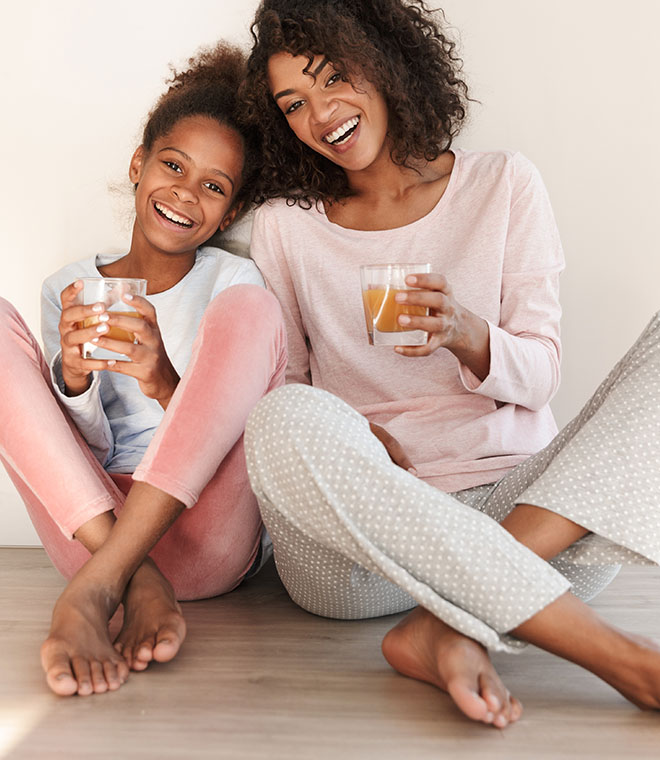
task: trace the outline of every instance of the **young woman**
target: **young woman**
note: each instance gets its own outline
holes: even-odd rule
[[[564,260],[548,197],[536,169],[521,154],[471,152],[450,147],[465,115],[466,86],[460,79],[454,47],[424,3],[399,0],[314,1],[263,0],[254,23],[255,45],[248,63],[247,100],[252,120],[264,134],[266,162],[253,234],[252,254],[282,306],[289,340],[288,386],[269,395],[253,412],[246,431],[248,471],[273,543],[278,570],[292,598],[309,611],[334,617],[360,618],[417,608],[384,638],[383,654],[398,671],[444,688],[468,717],[502,727],[521,716],[521,705],[504,689],[484,649],[513,651],[527,640],[591,669],[641,707],[660,707],[660,650],[652,643],[612,629],[582,603],[609,582],[621,562],[660,562],[660,403],[660,318],[656,317],[578,417],[558,435],[548,404],[559,383],[558,279]],[[427,345],[392,349],[367,346],[359,281],[360,264],[428,262],[433,273],[411,276],[406,283],[419,289],[396,299],[429,309],[428,316],[400,316],[401,327],[429,331]]]
[[[282,383],[286,359],[285,337],[279,306],[251,261],[203,244],[219,230],[225,230],[249,201],[259,159],[252,133],[238,123],[236,93],[244,74],[245,58],[237,48],[221,45],[191,61],[191,68],[177,75],[148,118],[143,138],[130,163],[129,176],[135,187],[136,216],[129,252],[118,256],[93,256],[65,267],[45,281],[42,294],[43,335],[49,364],[19,314],[7,301],[1,301],[1,350],[0,455],[56,568],[71,581],[55,605],[50,634],[41,651],[49,687],[58,694],[91,694],[117,689],[131,670],[143,670],[151,660],[166,661],[175,656],[185,636],[185,625],[177,599],[193,599],[226,593],[260,565],[262,524],[245,468],[242,435],[249,411],[266,392]],[[116,315],[101,304],[78,305],[82,276],[147,278],[147,298],[133,297],[129,302],[142,318]],[[89,341],[129,357],[130,361],[84,359],[80,346]],[[108,622],[120,602],[124,607],[124,625],[115,642],[109,639]],[[113,326],[135,333],[136,344],[120,343],[107,335]],[[100,322],[81,329],[84,320],[96,315]]]

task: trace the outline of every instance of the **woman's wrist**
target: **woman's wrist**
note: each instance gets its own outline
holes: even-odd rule
[[[490,340],[489,327],[487,321],[466,309],[461,317],[462,327],[454,344],[447,346],[457,359],[469,369],[482,381],[487,377],[490,371]]]

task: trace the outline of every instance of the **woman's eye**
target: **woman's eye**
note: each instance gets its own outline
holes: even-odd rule
[[[289,115],[295,111],[303,105],[304,101],[300,100],[299,100],[290,105],[285,111],[285,115]]]
[[[173,170],[180,173],[181,169],[179,165],[175,162],[171,161],[164,161],[165,165],[172,169]]]
[[[205,186],[212,191],[212,192],[222,194],[220,195],[225,195],[224,191],[221,187],[214,183],[210,182],[208,182]]]

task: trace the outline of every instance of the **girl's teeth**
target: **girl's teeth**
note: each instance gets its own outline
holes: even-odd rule
[[[173,212],[157,203],[156,202],[156,207],[158,211],[168,219],[177,223],[188,227],[192,226],[191,221],[185,218],[180,217]]]
[[[328,143],[336,143],[342,137],[350,130],[357,126],[359,122],[359,117],[354,117],[346,122],[331,133],[326,136],[325,139]]]

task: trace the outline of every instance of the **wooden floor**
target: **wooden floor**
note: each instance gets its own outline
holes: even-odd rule
[[[183,605],[190,631],[184,648],[175,662],[133,675],[118,692],[86,698],[58,698],[47,692],[38,660],[39,646],[47,630],[50,608],[64,584],[40,549],[0,549],[0,757],[14,760],[173,759],[213,758],[287,760],[332,759],[518,758],[526,760],[549,758],[660,758],[660,714],[642,713],[591,675],[530,647],[519,656],[497,656],[495,662],[512,691],[525,703],[525,715],[519,723],[503,732],[471,723],[460,715],[444,694],[430,686],[397,676],[380,655],[379,641],[398,616],[361,622],[332,621],[306,614],[289,601],[271,564],[262,574],[226,597]],[[660,634],[660,568],[628,568],[593,605],[612,622],[648,635]]]

